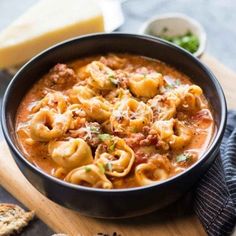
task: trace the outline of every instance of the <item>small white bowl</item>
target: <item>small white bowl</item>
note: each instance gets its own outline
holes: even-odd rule
[[[183,35],[187,33],[189,31],[199,38],[199,46],[198,50],[194,53],[193,54],[194,56],[199,57],[202,55],[205,50],[206,46],[206,33],[204,29],[201,24],[192,18],[183,14],[177,13],[167,13],[169,14],[165,14],[154,17],[147,21],[143,24],[139,31],[140,34],[145,34],[155,36],[155,35],[159,35],[163,33],[163,29],[165,28],[169,29],[165,32],[165,35],[170,36]]]

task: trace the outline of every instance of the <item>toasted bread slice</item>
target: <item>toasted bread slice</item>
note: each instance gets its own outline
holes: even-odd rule
[[[28,225],[29,221],[31,221],[32,220],[34,216],[34,212],[33,211],[27,212],[20,207],[16,205],[12,204],[7,204],[3,203],[5,204],[0,204],[0,236],[6,236],[11,235],[15,233],[19,233],[22,229],[24,227]]]

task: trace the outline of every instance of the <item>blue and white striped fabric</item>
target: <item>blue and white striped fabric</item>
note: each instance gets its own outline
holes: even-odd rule
[[[216,159],[214,163],[205,175],[200,181],[196,189],[195,196],[195,210],[206,230],[208,235],[217,236],[231,235],[232,231],[236,224],[236,112],[230,111],[228,114],[228,118],[226,130],[222,143],[221,148],[221,153]]]

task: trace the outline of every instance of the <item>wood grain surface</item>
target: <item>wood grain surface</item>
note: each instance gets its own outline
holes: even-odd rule
[[[5,143],[0,143],[0,184],[8,191],[28,208],[36,211],[37,216],[57,232],[65,233],[71,236],[92,236],[101,233],[112,235],[115,231],[118,235],[127,236],[141,236],[152,235],[165,236],[178,235],[189,236],[206,235],[206,234],[197,217],[193,212],[192,207],[191,192],[178,201],[164,209],[145,216],[130,219],[120,220],[105,220],[89,218],[72,211],[64,208],[56,204],[49,200],[37,191],[26,179],[20,171],[13,160]],[[229,109],[236,109],[236,74],[232,71],[210,56],[204,55],[201,60],[210,67],[220,82],[225,92]]]

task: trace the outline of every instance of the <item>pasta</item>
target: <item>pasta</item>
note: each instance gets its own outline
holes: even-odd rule
[[[83,185],[91,187],[99,188],[110,189],[112,188],[112,184],[106,177],[102,170],[97,165],[93,164],[89,165],[88,165],[74,169],[66,176],[65,180],[68,182],[76,184],[80,184],[83,183]]]
[[[160,120],[155,122],[152,127],[150,133],[153,134],[157,134],[160,141],[166,141],[173,150],[175,150],[183,148],[190,142],[193,135],[193,134],[190,128],[184,125],[182,122],[175,120],[173,118],[170,120]]]
[[[90,148],[88,144],[82,139],[76,138],[78,139],[71,139],[67,141],[53,141],[49,142],[48,147],[48,151],[52,159],[60,166],[66,169],[71,169],[82,166],[87,164],[91,164],[93,161],[92,153]]]
[[[155,183],[157,181],[159,181],[167,179],[171,168],[169,160],[166,156],[159,157],[161,156],[155,156],[155,158],[151,159],[146,163],[138,165],[135,170],[135,176],[137,180],[140,185],[147,185]]]
[[[83,102],[82,107],[85,111],[89,118],[90,118],[93,120],[103,122],[109,119],[111,113],[110,110],[110,103],[103,99],[105,98],[101,97],[94,97],[90,99]]]
[[[92,77],[90,77],[88,82],[90,85],[92,87],[96,89],[105,90],[110,90],[114,88],[115,84],[113,81],[115,78],[114,72],[108,67],[102,63],[98,61],[94,61],[87,66],[87,71],[90,75]]]
[[[36,103],[32,103],[31,106],[31,110],[32,112],[36,112],[40,110],[42,108],[46,108],[46,107],[55,111],[56,112],[60,113],[64,113],[66,111],[68,98],[66,96],[59,92],[50,92],[52,93],[47,93],[45,97],[43,99]]]
[[[146,105],[142,101],[140,102],[132,98],[127,98],[129,99],[123,99],[115,104],[113,111],[110,118],[110,122],[113,130],[116,132],[140,132],[144,126],[149,124],[152,120],[152,110]]]
[[[157,95],[152,99],[149,100],[148,103],[152,109],[153,111],[154,118],[157,120],[167,120],[172,118],[176,115],[176,111],[177,107],[176,104],[178,100],[172,99],[166,96],[161,95]]]
[[[73,88],[71,97],[72,97],[73,102],[82,104],[81,105],[81,107],[85,112],[90,119],[100,121],[106,121],[110,116],[110,103],[101,96],[95,96],[95,94],[92,89],[89,88],[85,86],[78,86]]]
[[[105,54],[76,60],[67,64],[57,64],[49,72],[38,81],[23,99],[17,113],[16,127],[18,143],[24,154],[31,162],[51,175],[72,184],[88,187],[110,189],[135,187],[148,185],[163,181],[186,169],[199,159],[214,135],[215,127],[210,106],[199,86],[192,83],[190,78],[168,65],[159,61],[129,54]]]
[[[117,138],[112,138],[112,136],[104,146],[104,143],[99,145],[96,151],[95,156],[95,161],[100,164],[104,166],[106,174],[111,176],[120,177],[126,176],[130,171],[135,159],[133,150],[124,142],[124,140]]]
[[[30,130],[31,138],[36,141],[49,141],[53,139],[58,138],[64,134],[67,130],[69,127],[71,119],[71,113],[60,114],[54,113],[52,110],[42,109],[36,113],[33,117],[30,124]]]
[[[146,97],[150,98],[155,96],[158,92],[158,89],[163,83],[162,75],[159,73],[152,73],[148,74],[132,74],[130,79],[129,82],[129,88],[133,94],[134,94],[138,97]]]

